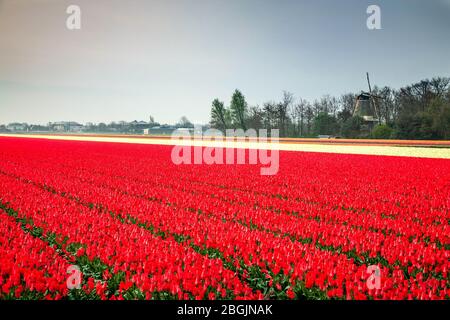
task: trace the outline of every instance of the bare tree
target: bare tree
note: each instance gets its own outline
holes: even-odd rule
[[[258,105],[254,106],[249,107],[247,123],[248,128],[251,128],[257,130],[263,128],[264,124],[264,113]]]
[[[286,136],[289,119],[289,110],[292,106],[294,99],[294,97],[292,93],[285,91],[283,93],[283,98],[281,102],[276,105],[277,108],[278,124],[281,136]]]
[[[308,101],[304,99],[300,98],[297,103],[293,108],[292,117],[297,127],[297,133],[302,137],[305,133],[304,127],[305,125],[306,110],[309,106],[310,109],[311,107]]]
[[[377,107],[381,123],[389,123],[394,121],[395,114],[396,112],[394,104],[395,104],[395,93],[391,88],[386,86],[382,88],[375,86],[373,90],[373,93],[376,98]]]
[[[354,111],[356,100],[356,95],[352,93],[348,93],[343,95],[342,95],[340,99],[341,105],[341,112],[344,111],[345,111],[351,114],[352,115]]]
[[[275,128],[277,125],[277,110],[276,103],[271,101],[269,102],[264,103],[263,107],[264,117],[264,124],[265,128],[270,129]]]
[[[313,105],[308,104],[305,111],[305,117],[306,123],[307,133],[309,136],[312,132],[312,128],[313,120],[316,116],[315,113],[316,112]]]
[[[315,117],[316,117],[323,111],[322,106],[320,102],[316,100],[315,99],[312,105],[312,110]]]
[[[444,97],[446,93],[450,90],[450,78],[446,78],[438,77],[437,78],[433,78],[430,82],[431,87],[433,92],[435,93],[437,97]]]

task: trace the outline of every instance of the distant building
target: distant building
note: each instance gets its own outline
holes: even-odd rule
[[[6,126],[6,127],[9,131],[16,132],[22,132],[27,130],[28,126],[28,124],[24,123],[11,123]]]
[[[61,121],[63,122],[59,122],[49,123],[49,126],[50,130],[60,132],[80,132],[82,131],[84,127],[83,125],[76,122],[68,121],[70,122]]]
[[[84,127],[83,125],[76,122],[69,122],[68,129],[69,132],[80,132],[82,131]]]
[[[143,121],[137,121],[135,120],[131,122],[128,124],[135,127],[145,126],[148,126],[149,124],[147,122]]]
[[[50,130],[55,131],[57,131],[64,132],[66,127],[65,122],[56,122],[52,123],[52,121],[49,125]]]

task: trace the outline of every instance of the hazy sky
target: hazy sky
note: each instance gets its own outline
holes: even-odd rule
[[[250,104],[261,104],[268,100],[280,99],[283,90],[292,91],[297,96],[312,100],[326,94],[336,95],[366,89],[365,72],[369,70],[374,84],[398,87],[432,76],[450,76],[450,0],[310,0],[158,0],[0,0],[0,124],[14,121],[38,123],[61,120],[90,121],[146,120],[152,114],[158,122],[175,123],[183,114],[195,123],[208,121],[211,101],[216,97],[228,103],[233,90],[239,87]],[[369,4],[378,4],[382,11],[382,30],[369,31],[366,26],[366,10]],[[66,9],[71,3],[81,6],[81,30],[66,29]]]

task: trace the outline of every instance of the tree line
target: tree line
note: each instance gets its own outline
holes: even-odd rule
[[[291,93],[284,90],[281,101],[266,101],[262,106],[256,105],[249,105],[241,91],[235,89],[228,107],[218,99],[212,101],[210,127],[223,131],[230,129],[279,129],[280,137],[316,137],[320,135],[338,136],[345,138],[417,139],[450,139],[450,78],[442,77],[437,77],[430,80],[426,79],[397,90],[387,86],[383,87],[374,87],[372,93],[376,98],[378,125],[368,130],[363,118],[353,115],[358,94],[348,93],[337,97],[326,95],[319,99],[311,102],[301,98],[297,98]]]

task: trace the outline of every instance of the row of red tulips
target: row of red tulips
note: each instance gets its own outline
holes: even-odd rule
[[[58,255],[56,251],[50,247],[43,241],[25,233],[20,224],[16,222],[14,218],[7,215],[6,212],[0,209],[0,218],[2,222],[0,225],[0,299],[17,299],[22,298],[57,299],[67,295],[68,291],[66,280],[67,276],[66,272],[69,266],[68,262]]]
[[[17,211],[20,218],[30,219],[36,227],[42,229],[43,234],[56,234],[56,241],[62,245],[62,250],[70,253],[74,243],[79,246],[76,255],[85,255],[92,262],[98,258],[103,264],[111,267],[111,271],[115,273],[123,272],[126,276],[120,286],[128,290],[134,283],[149,299],[153,292],[167,292],[179,298],[202,298],[211,294],[219,294],[224,298],[255,298],[259,296],[238,279],[233,272],[225,269],[219,259],[213,259],[200,255],[190,248],[181,246],[171,237],[162,239],[135,225],[123,223],[107,214],[100,212],[96,209],[90,209],[75,202],[30,185],[2,175],[0,179],[1,200],[4,205]],[[101,279],[108,280],[109,276],[106,272]],[[114,295],[119,296],[120,290]]]
[[[205,181],[217,181],[214,183],[203,183],[199,188],[198,183],[189,182],[189,178],[194,170],[190,169],[173,173],[175,166],[157,167],[154,172],[150,171],[153,167],[135,164],[135,158],[110,158],[107,163],[97,164],[94,159],[90,165],[80,165],[80,158],[69,159],[50,164],[50,166],[63,166],[62,174],[81,179],[85,182],[113,187],[117,185],[126,187],[126,191],[135,194],[140,194],[150,197],[158,196],[170,202],[179,201],[179,198],[173,198],[173,191],[186,190],[194,193],[197,198],[200,192],[229,203],[234,203],[244,204],[248,207],[258,207],[258,211],[268,207],[282,213],[287,213],[329,223],[348,224],[349,218],[357,216],[358,224],[350,225],[366,232],[375,230],[427,243],[432,241],[442,245],[450,242],[449,235],[450,231],[446,215],[449,205],[449,200],[446,196],[449,192],[448,184],[444,183],[442,178],[446,173],[435,166],[433,171],[425,171],[428,175],[440,180],[434,183],[441,188],[433,191],[432,197],[430,191],[420,190],[421,185],[407,184],[400,190],[410,187],[414,188],[416,194],[421,194],[421,198],[417,197],[417,201],[409,194],[409,205],[399,207],[398,195],[395,201],[386,201],[392,189],[397,190],[401,188],[386,187],[382,184],[373,187],[379,191],[371,195],[369,191],[361,190],[362,184],[353,188],[359,191],[358,195],[352,198],[364,197],[366,208],[345,204],[342,200],[326,201],[329,194],[344,189],[341,194],[349,194],[345,190],[349,184],[339,185],[335,188],[328,188],[327,193],[323,190],[314,190],[316,200],[309,196],[305,197],[308,193],[308,184],[301,186],[301,202],[299,198],[298,190],[296,199],[289,198],[284,194],[273,193],[269,198],[256,195],[252,192],[237,191],[232,184],[227,185],[223,180],[234,174],[219,174],[212,170],[200,170],[194,173],[200,175],[212,171],[216,175],[214,179],[205,179]],[[380,209],[369,209],[373,203],[382,205],[388,203],[395,208],[389,211]],[[24,161],[33,161],[34,165],[45,166],[49,161],[27,157]],[[130,171],[121,161],[133,162],[137,169]],[[312,172],[307,175],[307,181],[317,179]],[[87,169],[88,173],[84,175],[78,171]],[[373,184],[372,179],[365,177],[369,184]],[[47,166],[43,171],[55,169]],[[412,158],[413,164],[421,163]],[[446,162],[435,162],[441,166]],[[266,189],[270,189],[272,184],[266,185]],[[297,180],[296,186],[304,180]],[[310,162],[304,163],[309,168]],[[422,176],[424,182],[428,180]],[[344,157],[341,162],[346,162]],[[425,172],[419,167],[420,172]],[[360,175],[359,171],[354,173]],[[146,168],[145,172],[141,167]],[[336,184],[341,180],[337,179]]]
[[[41,226],[84,246],[88,259],[98,258],[114,272],[129,272],[121,289],[136,286],[141,292],[166,291],[179,296],[203,297],[213,292],[208,298],[220,298],[224,287],[235,280],[222,296],[252,298],[265,296],[293,298],[315,288],[331,297],[364,299],[369,297],[382,298],[448,298],[449,237],[448,186],[440,177],[450,175],[444,161],[410,159],[409,168],[428,168],[427,172],[420,171],[420,178],[428,177],[423,187],[417,177],[401,180],[389,186],[383,185],[380,176],[373,178],[362,162],[392,178],[393,174],[386,167],[393,158],[383,157],[384,163],[376,162],[382,157],[371,157],[317,154],[314,158],[307,154],[281,153],[280,175],[273,177],[261,177],[255,166],[176,166],[170,163],[170,148],[111,144],[37,141],[5,139],[1,154],[0,199]],[[144,285],[147,277],[158,271],[143,272],[142,263],[156,263],[143,257],[150,252],[135,246],[138,239],[158,239],[155,251],[165,253],[180,250],[186,255],[188,251],[208,261],[220,262],[221,278],[209,283],[213,274],[208,272],[205,263],[193,266],[201,276],[195,279],[192,289],[187,282],[177,286],[186,276],[172,271],[150,289]],[[368,264],[381,263],[382,284],[380,290],[370,290],[366,284]],[[325,171],[321,161],[330,166],[337,161],[346,169],[335,174]],[[407,179],[409,183],[404,189],[415,190],[409,197],[401,189]],[[144,250],[142,255],[128,255],[130,247],[134,250]],[[365,178],[370,192],[361,188]],[[63,227],[56,221],[68,218]],[[223,260],[211,259],[206,256],[215,255]],[[93,236],[84,236],[91,229]],[[224,271],[230,275],[222,280]],[[355,176],[348,175],[350,168]],[[429,177],[437,177],[431,183]],[[174,261],[166,260],[168,266]],[[172,283],[165,287],[164,281]]]
[[[368,254],[368,259],[361,256],[359,258],[365,260],[367,266],[370,261],[377,260],[377,255],[393,257],[393,261],[388,261],[389,265],[397,261],[402,265],[407,267],[408,273],[431,274],[442,273],[442,279],[447,277],[446,262],[448,258],[448,251],[441,249],[437,249],[435,243],[431,246],[426,246],[422,243],[399,242],[402,238],[394,236],[386,237],[382,234],[378,235],[374,232],[367,234],[358,230],[351,230],[350,227],[342,226],[338,228],[314,221],[302,220],[289,216],[285,216],[297,229],[289,230],[288,234],[300,237],[293,231],[301,230],[300,239],[311,239],[310,242],[319,244],[323,246],[330,246],[348,254],[354,248],[358,248],[355,238],[360,235],[359,243],[370,245],[366,247],[373,249]],[[269,223],[262,218],[257,219],[251,210],[247,211],[247,217],[244,212],[236,211],[224,214],[226,208],[219,214],[206,211],[208,215],[206,221],[200,221],[203,225],[194,224],[190,221],[193,214],[188,210],[183,210],[188,216],[180,221],[186,221],[187,225],[180,222],[177,229],[171,226],[173,219],[180,218],[180,210],[172,211],[173,203],[168,211],[165,203],[151,203],[144,199],[136,198],[126,194],[114,192],[107,188],[89,185],[85,185],[81,188],[77,182],[63,178],[58,182],[54,181],[60,193],[72,195],[88,204],[105,206],[110,210],[119,213],[129,213],[134,217],[138,217],[140,221],[162,227],[175,233],[192,236],[197,232],[202,232],[201,236],[195,237],[200,239],[207,238],[211,241],[215,239],[208,234],[214,223],[222,224],[220,219],[226,219],[230,221],[240,221],[248,225],[249,219],[253,219],[253,225],[266,226],[266,231],[271,230],[271,224],[280,225],[279,221],[268,219]],[[347,242],[354,240],[355,246],[343,245],[343,242],[349,235],[354,237]],[[150,217],[147,212],[160,212],[161,220],[155,221],[153,213]],[[250,254],[245,254],[249,250],[243,250],[243,258],[245,263],[249,263]],[[230,243],[220,238],[219,243]],[[361,251],[356,250],[355,259]],[[377,240],[382,244],[375,246]],[[204,245],[204,243],[195,243],[199,245]],[[273,215],[282,221],[279,216]],[[275,264],[275,270],[279,269]],[[392,244],[387,240],[392,240]],[[268,246],[269,251],[272,246]],[[212,217],[216,218],[213,222]]]
[[[182,208],[184,207],[202,211],[217,217],[240,221],[248,225],[253,225],[266,230],[289,235],[302,240],[309,240],[314,243],[318,242],[322,246],[333,247],[344,253],[355,251],[356,257],[366,262],[378,262],[383,261],[391,265],[398,263],[406,269],[408,273],[439,274],[439,278],[448,278],[447,272],[448,250],[440,248],[434,243],[430,245],[402,235],[392,233],[387,235],[380,231],[364,230],[355,227],[361,219],[361,213],[346,216],[348,219],[345,225],[299,218],[291,215],[275,214],[271,211],[249,207],[232,205],[217,198],[211,198],[203,192],[188,193],[184,192],[177,192],[146,183],[140,182],[142,187],[151,192],[141,192],[128,186],[133,186],[133,181],[122,177],[117,181],[112,177],[104,175],[103,181],[96,181],[89,172],[81,175],[65,162],[63,170],[53,164],[51,178],[46,174],[46,170],[41,171],[41,178],[35,169],[20,168],[19,174],[32,177],[58,187],[59,192],[72,192],[78,197],[81,191],[83,197],[86,201],[98,204],[107,203],[109,208],[113,208],[115,212],[132,212],[142,207],[145,211],[162,209],[149,206],[145,200],[133,196],[149,197],[159,199]],[[327,209],[316,207],[308,208],[317,212],[326,214]],[[347,210],[337,209],[336,214],[345,214]],[[119,201],[109,201],[111,197],[115,198],[122,197]],[[393,222],[391,228],[402,229]],[[446,232],[442,232],[443,237],[447,237]],[[80,182],[86,187],[80,188]],[[448,225],[443,225],[444,231]],[[168,176],[168,183],[172,182]],[[416,231],[410,227],[411,232]]]

